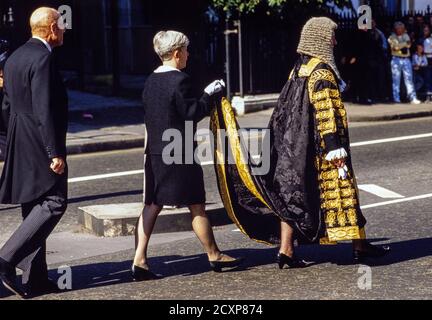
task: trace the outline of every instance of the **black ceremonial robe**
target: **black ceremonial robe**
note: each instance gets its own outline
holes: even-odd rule
[[[220,194],[228,214],[241,231],[256,241],[272,244],[280,243],[280,221],[286,221],[294,228],[297,240],[301,243],[315,243],[330,244],[339,241],[365,238],[364,229],[366,222],[360,208],[357,187],[351,161],[346,111],[342,102],[336,77],[330,67],[318,59],[305,56],[301,56],[295,66],[281,94],[268,126],[270,137],[270,171],[264,175],[253,175],[253,168],[262,165],[254,162],[238,135],[239,127],[231,106],[225,98],[212,114],[210,125],[215,139],[215,165]],[[347,160],[348,174],[346,179],[339,178],[338,170],[332,163],[324,160],[329,151],[344,148],[349,155]],[[228,161],[228,149],[232,153],[234,161]],[[227,135],[218,134],[218,129],[227,130]],[[266,155],[262,155],[261,160],[265,161]]]

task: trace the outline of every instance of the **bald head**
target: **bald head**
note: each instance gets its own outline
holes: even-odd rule
[[[37,36],[43,38],[47,37],[51,31],[51,25],[57,22],[61,15],[58,11],[52,8],[46,7],[42,7],[35,10],[32,14],[30,18],[30,25],[33,36]]]

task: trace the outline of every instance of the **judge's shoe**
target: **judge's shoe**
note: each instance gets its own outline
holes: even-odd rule
[[[14,294],[24,297],[25,296],[25,292],[18,286],[16,279],[16,272],[14,267],[12,266],[6,261],[1,258],[0,259],[0,279],[5,288],[10,291]]]
[[[386,255],[390,252],[390,247],[388,246],[375,246],[367,242],[364,250],[354,250],[353,253],[353,258],[355,262],[360,262],[365,259],[368,258],[377,258],[382,257]]]
[[[224,268],[234,268],[239,266],[243,263],[244,259],[245,258],[239,257],[241,258],[233,258],[228,256],[224,254],[221,254],[217,260],[209,261],[210,266],[214,272],[222,272],[223,267]]]
[[[52,281],[48,279],[44,279],[46,280],[40,282],[34,283],[36,282],[30,283],[28,284],[26,289],[25,296],[26,298],[30,298],[43,295],[61,293],[62,291],[55,282]]]
[[[279,252],[277,256],[277,263],[279,267],[279,269],[283,269],[286,264],[289,268],[304,268],[310,266],[315,263],[311,262],[306,262],[308,261],[298,259],[294,256],[295,257],[290,257],[284,254]]]
[[[162,277],[158,275],[155,274],[149,270],[135,265],[132,265],[131,272],[132,277],[134,281],[144,281],[161,279]]]

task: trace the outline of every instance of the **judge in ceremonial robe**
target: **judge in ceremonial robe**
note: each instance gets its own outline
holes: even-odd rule
[[[256,241],[271,244],[281,244],[277,260],[279,267],[305,267],[310,264],[296,257],[294,250],[294,240],[303,243],[335,244],[340,241],[353,240],[353,258],[358,261],[368,257],[381,257],[390,250],[385,246],[373,246],[366,239],[365,230],[366,220],[360,208],[358,191],[352,164],[346,111],[341,99],[341,92],[345,85],[341,78],[333,57],[333,48],[336,43],[335,35],[336,23],[327,18],[313,18],[304,25],[298,49],[299,57],[280,96],[268,126],[270,153],[261,155],[261,163],[255,163],[238,135],[239,128],[233,111],[228,101],[224,99],[212,115],[210,125],[215,137],[215,165],[221,197],[230,217],[238,226],[240,230]],[[227,130],[228,147],[236,162],[230,162],[223,146],[223,139],[216,133],[221,129]],[[263,161],[270,161],[268,173],[255,175],[253,170],[263,166]]]

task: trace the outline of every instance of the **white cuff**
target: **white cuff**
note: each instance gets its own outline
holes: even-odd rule
[[[338,169],[339,178],[343,180],[347,179],[348,175],[348,169],[346,165],[343,167]]]
[[[334,161],[332,160],[346,158],[349,156],[344,148],[340,148],[340,149],[330,151],[325,158],[325,160],[330,161]]]

